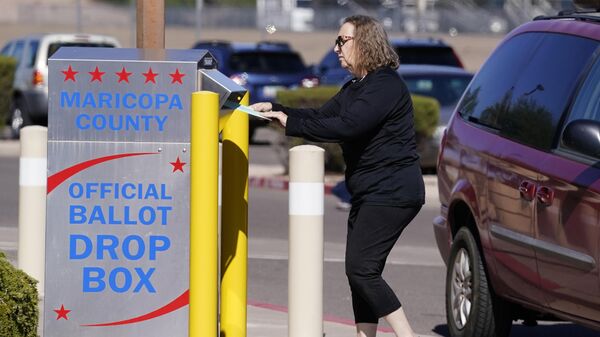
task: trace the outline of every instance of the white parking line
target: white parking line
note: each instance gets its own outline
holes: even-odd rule
[[[433,267],[444,267],[445,265],[437,249],[433,247],[416,246],[396,245],[388,257],[387,264],[394,265],[426,266]],[[288,241],[280,239],[250,238],[248,242],[248,257],[253,259],[274,260],[288,260]],[[344,262],[345,250],[345,244],[339,243],[325,242],[324,247],[324,262]]]

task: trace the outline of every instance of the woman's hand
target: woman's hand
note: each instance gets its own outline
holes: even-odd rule
[[[267,111],[265,112],[261,112],[262,116],[270,118],[276,118],[285,129],[287,121],[288,116],[284,113],[280,111]]]
[[[253,109],[254,111],[261,112],[271,111],[272,109],[272,104],[269,102],[257,102],[259,103],[255,103],[249,106],[249,108]]]

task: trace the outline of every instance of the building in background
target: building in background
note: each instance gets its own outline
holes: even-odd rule
[[[314,9],[313,0],[256,0],[256,22],[257,28],[263,28],[269,26],[273,26],[279,29],[301,32],[313,31]]]
[[[492,33],[503,34],[520,24],[540,15],[552,15],[561,10],[572,8],[571,1],[563,0],[234,0],[196,0],[204,2],[199,8],[193,0],[185,1],[181,0],[179,6],[166,6],[165,21],[167,25],[197,27],[198,17],[202,28],[258,28],[262,30],[268,26],[274,26],[277,30],[307,32],[317,30],[337,30],[344,17],[355,14],[366,14],[379,18],[389,31],[412,33],[424,32],[429,33],[441,32],[453,35],[461,33]],[[0,0],[0,6],[4,9],[0,14],[0,23],[23,22],[35,22],[39,24],[70,24],[124,26],[130,26],[135,13],[135,0]],[[201,7],[200,15],[195,11]]]

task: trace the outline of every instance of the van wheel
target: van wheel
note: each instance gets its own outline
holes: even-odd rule
[[[10,113],[10,117],[9,124],[12,138],[18,139],[20,135],[20,129],[25,126],[31,125],[31,121],[29,117],[19,99],[15,99],[11,102]]]
[[[488,281],[477,243],[468,228],[463,227],[458,232],[452,245],[448,264],[446,280],[446,312],[448,328],[452,337],[505,337],[509,335],[512,324],[512,318],[503,301],[495,296]]]

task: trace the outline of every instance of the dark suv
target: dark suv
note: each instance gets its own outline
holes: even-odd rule
[[[217,60],[219,70],[240,85],[248,89],[250,97],[250,103],[265,101],[274,101],[278,90],[297,87],[313,87],[319,84],[318,79],[304,63],[300,55],[284,42],[233,43],[221,41],[200,41],[193,46],[194,49],[207,49]],[[258,126],[265,125],[266,121],[256,118],[250,118],[250,138]]]
[[[440,39],[428,38],[396,38],[390,39],[390,43],[400,58],[401,65],[411,64],[434,65],[446,66],[463,68],[463,64],[452,47]],[[341,67],[337,54],[331,48],[316,67],[315,72],[319,77],[321,84],[332,85],[341,85],[351,79],[350,73]]]
[[[523,319],[526,324],[533,324],[539,319],[569,320],[594,329],[600,329],[600,118],[600,18],[596,7],[593,11],[563,12],[553,17],[540,17],[512,31],[496,49],[473,79],[460,101],[443,137],[438,162],[438,185],[442,213],[434,221],[434,232],[441,255],[447,264],[446,293],[447,322],[451,336],[508,336],[513,320]]]

